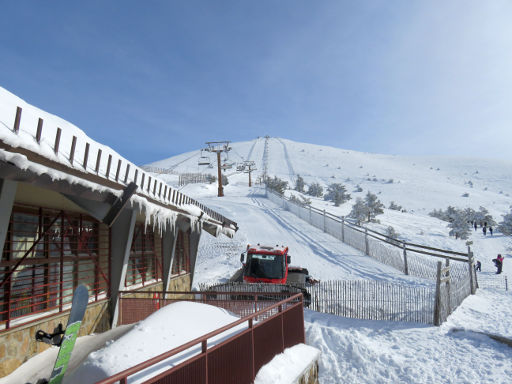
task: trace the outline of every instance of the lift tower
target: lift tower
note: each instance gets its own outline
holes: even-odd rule
[[[222,180],[221,157],[222,152],[228,153],[232,149],[229,145],[230,141],[214,141],[205,143],[209,146],[204,150],[209,152],[216,153],[217,157],[218,179],[218,197],[224,196],[223,191]]]

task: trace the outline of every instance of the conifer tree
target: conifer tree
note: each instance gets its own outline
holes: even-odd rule
[[[464,240],[468,238],[470,233],[471,233],[469,224],[464,211],[458,210],[453,214],[452,219],[448,226],[451,229],[449,233],[450,236],[454,236],[456,239],[460,239]]]
[[[503,221],[499,223],[498,228],[498,230],[502,233],[507,236],[512,235],[512,209],[511,207],[511,212],[503,216]]]
[[[355,203],[352,207],[352,209],[348,216],[356,220],[357,224],[360,225],[368,216],[368,209],[366,205],[364,200],[362,198],[358,197]]]
[[[295,188],[296,191],[300,192],[304,192],[305,190],[305,183],[303,178],[299,175],[297,177]]]
[[[313,183],[309,186],[307,194],[316,197],[321,197],[323,194],[323,187],[318,183]]]
[[[343,203],[349,200],[350,198],[350,194],[348,194],[346,188],[342,184],[338,183],[333,183],[328,186],[328,189],[326,195],[325,193],[324,200],[329,200],[333,201],[335,206],[338,206]]]
[[[367,208],[367,220],[370,221],[374,221],[377,215],[382,214],[383,212],[384,205],[378,200],[377,195],[373,194],[369,191],[365,197],[365,204]]]

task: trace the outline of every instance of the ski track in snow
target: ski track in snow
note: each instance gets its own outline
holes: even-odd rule
[[[281,143],[283,149],[284,155],[285,160],[288,167],[290,180],[295,181],[296,179],[296,175],[293,167],[288,153],[287,148],[283,140],[279,138],[276,139]]]

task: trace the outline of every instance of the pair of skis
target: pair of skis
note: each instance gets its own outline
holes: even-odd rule
[[[75,290],[72,301],[72,305],[67,325],[64,331],[61,324],[50,334],[40,330],[36,334],[36,340],[60,347],[54,366],[53,370],[49,379],[39,379],[36,384],[60,384],[63,379],[81,326],[88,302],[88,291],[85,285],[79,285]]]

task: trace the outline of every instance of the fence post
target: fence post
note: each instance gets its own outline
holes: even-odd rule
[[[505,276],[505,288],[507,292],[508,290],[508,280],[506,274]]]
[[[450,297],[451,280],[451,276],[450,261],[447,257],[445,260],[445,265],[447,269],[446,291],[447,297],[447,301],[448,315],[452,314]]]
[[[473,254],[470,249],[470,246],[468,246],[468,262],[469,274],[470,280],[471,294],[475,294],[476,290],[474,264]]]
[[[404,271],[405,275],[409,275],[408,266],[407,254],[406,249],[406,244],[404,240],[402,243],[403,252],[404,264]]]
[[[323,231],[326,232],[326,211],[324,208],[323,213]]]
[[[369,247],[368,234],[368,230],[369,229],[365,228],[365,254],[369,256]]]
[[[441,324],[440,317],[441,291],[440,293],[441,280],[441,276],[442,262],[439,261],[437,264],[437,268],[436,289],[435,295],[434,316],[433,321],[435,326],[439,326]]]
[[[345,222],[344,216],[341,217],[341,222],[342,226],[341,229],[342,241],[344,244],[345,240],[345,225],[344,220]]]

